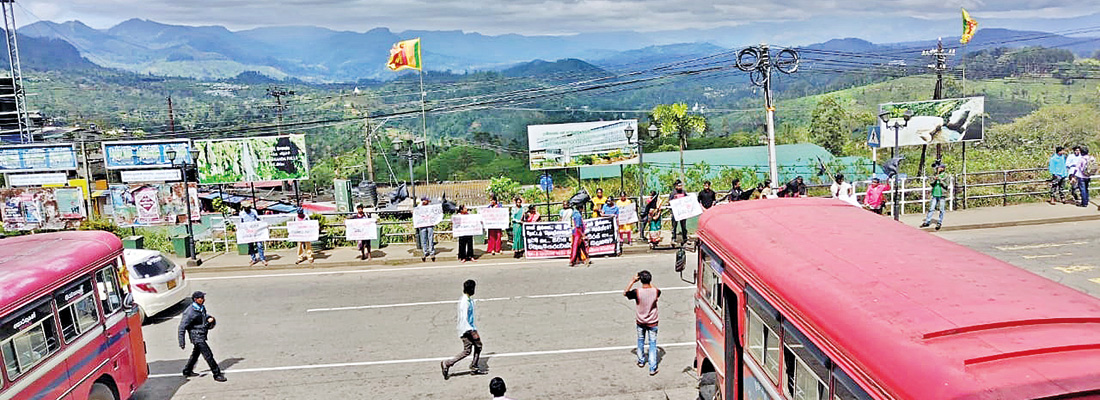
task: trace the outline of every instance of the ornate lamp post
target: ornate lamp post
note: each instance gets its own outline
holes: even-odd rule
[[[197,257],[197,252],[194,243],[194,235],[193,228],[191,199],[187,174],[187,170],[195,165],[193,160],[197,159],[199,151],[193,148],[189,150],[189,156],[180,157],[177,161],[178,152],[174,148],[170,147],[166,150],[166,156],[170,159],[173,166],[178,166],[181,174],[181,181],[183,185],[186,208],[187,234],[186,247],[192,261],[197,265],[201,265],[201,261]]]
[[[882,112],[879,116],[883,123],[889,128],[893,128],[895,133],[895,137],[892,157],[898,160],[897,169],[894,173],[894,191],[892,213],[896,222],[900,219],[900,207],[902,202],[899,196],[900,168],[900,142],[899,144],[900,129],[906,126],[913,115],[912,111],[907,109],[900,118],[893,117],[893,114],[889,112]]]

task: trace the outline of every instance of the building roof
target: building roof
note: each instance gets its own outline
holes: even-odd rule
[[[0,239],[0,311],[0,315],[28,301],[39,297],[46,288],[52,284],[79,274],[91,265],[98,264],[111,257],[121,254],[121,240],[112,233],[100,231],[67,231],[63,232],[35,234]]]
[[[957,244],[835,200],[810,198],[748,201],[716,206],[701,215],[699,236],[727,261],[726,273],[744,279],[836,362],[850,372],[857,366],[883,385],[883,398],[973,399],[1044,398],[1061,394],[1100,390],[1100,311],[1100,300]],[[869,375],[857,374],[851,376],[867,386]]]

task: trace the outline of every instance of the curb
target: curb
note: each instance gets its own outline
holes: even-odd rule
[[[973,224],[943,226],[939,231],[956,231],[980,229],[987,229],[1008,227],[1038,225],[1085,221],[1100,220],[1100,213],[1093,215],[1083,215],[1079,216],[1054,218],[1011,221],[996,222]],[[937,232],[933,227],[927,227],[925,228],[917,228],[929,232]]]

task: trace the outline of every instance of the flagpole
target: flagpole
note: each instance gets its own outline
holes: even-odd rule
[[[422,115],[422,131],[424,138],[425,176],[425,186],[429,183],[429,164],[428,152],[429,142],[426,127],[426,93],[424,89],[423,71],[422,66],[419,71]]]

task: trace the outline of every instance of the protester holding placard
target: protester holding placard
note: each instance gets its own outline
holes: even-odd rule
[[[251,261],[250,266],[254,265],[258,262],[262,262],[266,267],[268,263],[264,254],[264,245],[262,241],[249,243],[249,253]],[[258,214],[256,212],[251,205],[245,205],[241,210],[239,214],[242,222],[251,222],[260,221]]]
[[[297,260],[295,264],[299,264],[303,261],[308,260],[311,265],[314,262],[312,250],[312,241],[301,241],[297,243]],[[300,222],[310,221],[309,220],[302,209],[299,208],[295,221]]]
[[[489,254],[499,254],[502,250],[502,239],[503,229],[487,229],[487,248],[486,252]],[[494,196],[490,201],[488,208],[492,209],[495,208],[502,208],[502,206]]]
[[[371,252],[372,251],[371,247],[370,240],[358,240],[358,248],[361,254],[359,258],[361,260],[365,260],[369,261],[372,259]],[[356,214],[351,218],[356,219],[365,219],[369,216],[364,212],[364,206],[360,204],[356,206]]]
[[[426,261],[426,257],[431,257],[433,263],[436,259],[436,254],[434,246],[434,224],[416,227],[418,244],[422,251],[422,261]],[[421,205],[416,208],[419,209],[423,208],[426,209],[430,207],[430,201],[428,197],[423,197],[421,200]],[[417,210],[414,208],[414,221],[417,215]]]
[[[677,224],[679,224],[679,229],[682,238],[680,243],[686,243],[688,232],[687,233],[686,219],[677,220],[674,214],[672,217],[672,234],[671,238],[674,242],[677,234]],[[670,202],[673,200],[688,196],[683,186],[683,182],[681,180],[677,179],[674,184],[673,191],[668,198]]]
[[[600,216],[601,208],[606,202],[610,198],[605,196],[602,188],[596,188],[596,195],[592,199],[594,205],[592,215],[593,219]]]
[[[458,259],[464,263],[470,261],[474,261],[473,246],[473,235],[461,235],[460,237],[456,231],[456,235],[458,240]],[[455,217],[460,219],[468,215],[468,211],[465,205],[461,205],[459,208],[458,213]],[[457,225],[453,223],[452,225]]]
[[[632,220],[636,218],[636,208],[632,202],[627,196],[627,193],[624,191],[620,193],[620,197],[616,204],[619,209],[619,213],[622,217],[619,218],[619,224],[618,231],[620,239],[623,243],[629,245],[632,241],[633,222],[623,223]]]

